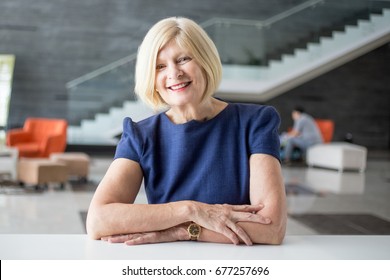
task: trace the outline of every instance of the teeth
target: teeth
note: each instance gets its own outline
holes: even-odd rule
[[[171,89],[176,90],[180,89],[188,85],[188,83],[183,83],[181,84],[180,84],[173,86],[170,87]]]

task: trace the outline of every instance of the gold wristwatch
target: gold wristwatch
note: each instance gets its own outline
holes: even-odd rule
[[[195,223],[191,223],[188,227],[187,229],[190,239],[191,240],[196,241],[198,240],[201,233],[201,226]]]

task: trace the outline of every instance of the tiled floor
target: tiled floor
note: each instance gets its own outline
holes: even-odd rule
[[[301,165],[295,166],[283,167],[283,173],[286,185],[289,218],[286,234],[390,234],[390,159],[389,152],[369,153],[366,173],[350,172],[342,173],[330,170],[307,168]],[[49,186],[49,190],[39,191],[32,189],[24,190],[18,187],[12,187],[3,184],[0,188],[0,233],[85,233],[84,219],[89,203],[97,184],[102,177],[111,161],[109,157],[92,157],[90,183],[84,184],[75,182],[67,184],[65,190],[61,190],[54,186]],[[145,196],[142,192],[137,199],[137,202],[146,202]]]

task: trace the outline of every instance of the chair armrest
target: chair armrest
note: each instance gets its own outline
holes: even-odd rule
[[[12,129],[8,131],[6,137],[6,144],[9,146],[13,146],[17,144],[22,143],[29,142],[31,139],[31,135],[29,132],[25,131],[22,129]]]
[[[41,144],[41,148],[42,156],[45,157],[49,157],[50,153],[60,152],[64,152],[66,147],[66,134],[65,136],[60,134],[56,135],[49,135]]]

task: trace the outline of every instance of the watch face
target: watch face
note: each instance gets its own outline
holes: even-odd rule
[[[200,232],[200,229],[198,225],[193,224],[191,225],[189,230],[191,235],[197,236]]]

